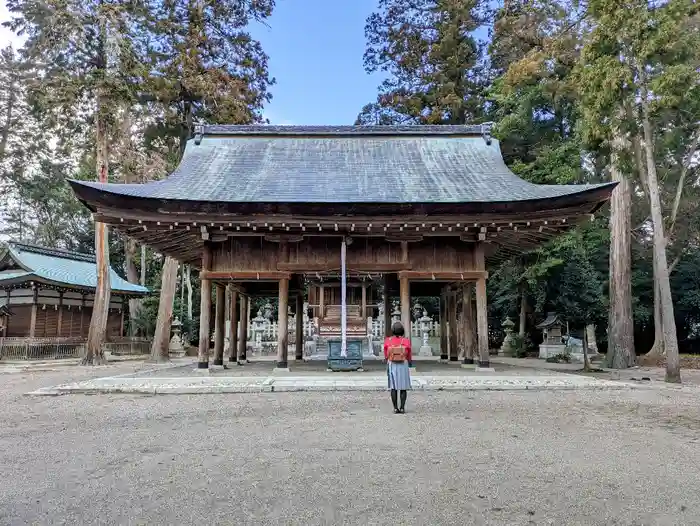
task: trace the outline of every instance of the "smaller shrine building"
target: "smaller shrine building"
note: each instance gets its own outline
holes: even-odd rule
[[[0,256],[0,338],[71,338],[78,339],[87,338],[91,319],[97,272],[94,256],[65,250],[54,249],[22,243],[11,242]],[[107,338],[124,336],[124,319],[126,303],[129,298],[143,297],[149,292],[147,288],[127,282],[110,268],[111,294],[107,330]]]

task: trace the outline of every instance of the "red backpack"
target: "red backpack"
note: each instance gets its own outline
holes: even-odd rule
[[[407,356],[407,350],[403,338],[399,338],[398,342],[394,341],[393,343],[390,339],[387,349],[387,355],[389,361],[397,363],[401,363],[405,361]]]

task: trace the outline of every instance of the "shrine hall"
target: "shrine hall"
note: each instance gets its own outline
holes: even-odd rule
[[[121,184],[69,181],[78,198],[93,212],[93,218],[160,252],[198,269],[203,293],[215,287],[215,309],[211,294],[201,293],[198,368],[209,368],[211,315],[214,319],[214,365],[224,364],[224,329],[228,310],[231,324],[228,361],[245,364],[250,297],[278,296],[277,368],[289,368],[289,311],[294,305],[297,335],[301,333],[302,309],[318,322],[318,338],[340,352],[341,359],[352,361],[356,341],[366,335],[366,321],[380,301],[387,331],[391,330],[389,297],[400,298],[400,317],[409,335],[411,320],[410,297],[440,296],[441,325],[450,328],[440,335],[452,344],[440,346],[441,359],[459,361],[458,341],[462,343],[463,363],[489,367],[487,284],[489,266],[540,246],[579,221],[588,220],[609,199],[615,183],[576,185],[537,185],[521,179],[508,169],[489,124],[453,126],[197,126],[177,169],[167,179],[141,184]],[[296,338],[295,360],[303,359],[303,338]],[[226,286],[232,291],[227,301]]]

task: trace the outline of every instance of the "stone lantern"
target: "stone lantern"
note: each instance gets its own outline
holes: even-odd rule
[[[422,336],[422,344],[419,352],[420,356],[432,356],[432,349],[428,342],[429,342],[429,335],[432,323],[432,318],[428,314],[426,310],[422,310],[422,317],[418,320]]]
[[[416,302],[413,307],[413,318],[415,321],[419,321],[423,313],[425,312],[422,305],[420,303]]]
[[[263,315],[263,310],[259,309],[257,313],[256,317],[251,320],[252,329],[253,335],[254,333],[255,348],[258,353],[261,353],[262,349],[262,340],[263,334],[265,327],[269,322],[267,318]]]
[[[262,312],[260,309],[258,312],[258,316],[261,316],[270,321],[272,320],[272,314],[273,308],[272,304],[268,301],[262,306]]]
[[[170,356],[175,357],[181,357],[185,356],[186,352],[185,348],[184,348],[181,336],[181,329],[182,325],[181,321],[177,317],[172,321],[171,326],[172,336],[170,340],[169,345],[168,351]]]
[[[513,351],[513,331],[515,324],[509,317],[505,317],[507,318],[502,322],[502,327],[505,333],[505,337],[500,348],[498,353],[500,356],[504,356],[511,355]]]
[[[392,312],[392,324],[396,322],[401,321],[401,312],[398,301],[394,301],[394,308]]]

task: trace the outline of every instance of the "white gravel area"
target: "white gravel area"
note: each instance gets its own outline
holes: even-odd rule
[[[109,373],[82,369],[1,377],[0,394],[3,416],[0,432],[0,524],[200,525],[205,524],[260,525],[700,525],[700,392],[695,389],[631,389],[627,390],[424,392],[409,393],[408,414],[392,415],[385,392],[272,393],[193,396],[76,395],[60,397],[29,397],[22,394],[45,386],[129,372],[130,366],[110,367]]]

